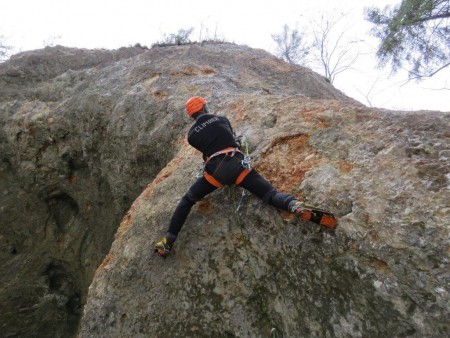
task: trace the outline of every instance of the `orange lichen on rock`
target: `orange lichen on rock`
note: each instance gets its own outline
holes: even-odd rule
[[[195,66],[190,66],[186,65],[184,66],[174,70],[169,74],[172,76],[196,76],[203,75],[210,76],[215,75],[216,71],[210,67],[206,66],[199,67]]]
[[[185,66],[178,70],[175,70],[170,73],[171,76],[189,76],[198,75],[198,71],[192,67],[188,66]]]
[[[168,97],[168,93],[164,91],[157,90],[152,93],[153,94],[153,98],[157,100],[164,100]]]
[[[326,122],[324,117],[323,116],[319,116],[317,117],[318,125],[317,123],[318,128],[322,129],[329,128],[330,126],[330,124]]]
[[[236,245],[234,246],[240,247],[245,244],[248,240],[248,238],[243,235],[241,235],[233,237],[233,243]]]
[[[326,117],[318,115],[323,112],[324,112],[325,108],[326,107],[322,107],[306,108],[305,106],[305,109],[299,112],[300,116],[304,119],[304,121],[313,123],[315,124],[317,128],[322,129],[328,128],[330,127],[330,123],[326,121]]]
[[[387,262],[385,262],[385,261],[375,257],[370,257],[370,264],[379,272],[387,272],[391,270]]]
[[[300,185],[304,178],[306,172],[310,171],[311,169],[319,165],[324,161],[315,152],[313,148],[308,145],[309,135],[299,134],[297,135],[291,135],[275,138],[271,143],[269,147],[263,154],[263,158],[254,167],[278,189],[282,191],[291,192],[292,188]]]
[[[249,108],[252,104],[252,102],[248,102],[248,101],[242,98],[235,101],[228,105],[226,109],[228,117],[232,118],[233,125],[235,123],[241,122],[247,118],[247,113]]]
[[[209,214],[214,209],[214,205],[210,202],[207,200],[202,200],[197,203],[197,210],[202,213],[205,214]]]
[[[349,173],[353,168],[353,164],[351,163],[340,161],[337,164],[339,168],[342,173]]]
[[[96,274],[100,271],[104,269],[108,264],[112,258],[113,256],[110,251],[110,253],[107,254],[102,262],[96,270],[95,273]]]
[[[212,75],[216,73],[217,72],[213,69],[209,67],[203,66],[205,67],[201,67],[201,73],[205,75]]]

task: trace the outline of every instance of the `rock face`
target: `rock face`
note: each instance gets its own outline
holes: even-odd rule
[[[291,337],[439,337],[448,332],[449,290],[448,240],[450,220],[450,114],[438,112],[398,112],[367,108],[343,95],[321,77],[306,69],[282,62],[263,51],[229,44],[178,46],[152,49],[130,48],[113,51],[88,51],[58,47],[21,54],[0,66],[0,145],[1,149],[0,294],[2,332],[7,336],[64,337],[76,336],[83,304],[84,313],[78,335],[82,337],[263,337],[273,335]],[[242,191],[234,187],[216,191],[193,209],[170,257],[163,259],[151,252],[154,242],[163,234],[177,202],[188,189],[201,162],[200,155],[187,145],[185,135],[190,123],[183,110],[183,103],[192,95],[206,96],[214,113],[228,115],[237,132],[248,135],[255,168],[282,191],[308,197],[311,203],[330,209],[340,217],[340,227],[332,234],[311,223],[303,223],[262,203],[253,196],[245,195],[239,215],[234,212]]]

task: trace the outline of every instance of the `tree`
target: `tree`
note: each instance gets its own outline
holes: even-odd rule
[[[55,36],[51,36],[44,40],[43,39],[43,43],[44,47],[54,47],[57,43],[58,40],[60,40],[62,36],[60,35],[53,35]]]
[[[154,46],[165,46],[176,45],[187,44],[191,42],[189,38],[192,33],[194,29],[192,26],[191,28],[185,29],[179,29],[177,33],[173,33],[169,35],[164,34],[163,36],[163,40],[152,45]]]
[[[10,55],[12,48],[11,46],[6,45],[5,39],[3,35],[0,35],[0,62],[6,60]]]
[[[372,30],[372,34],[381,40],[377,52],[380,67],[385,67],[389,62],[394,73],[406,65],[410,78],[419,79],[432,76],[450,65],[450,0],[402,0],[401,4],[391,9],[390,5],[381,10],[377,8],[365,8],[366,20],[376,25]]]
[[[209,29],[202,21],[200,24],[198,41],[204,43],[202,42],[219,43],[226,43],[226,39],[218,32],[218,28],[217,24],[215,25],[214,30]]]
[[[324,75],[332,84],[337,75],[351,68],[359,56],[357,45],[360,41],[356,39],[346,36],[347,29],[346,25],[340,28],[341,21],[345,18],[346,14],[342,12],[339,17],[323,14],[319,22],[312,22],[311,24],[313,37],[312,54],[316,63],[318,62],[323,70]]]
[[[319,21],[315,20],[310,21],[308,28],[303,28],[304,36],[300,35],[297,29],[291,30],[288,25],[284,25],[283,32],[279,34],[272,35],[272,39],[277,43],[277,56],[281,57],[285,60],[292,63],[300,63],[313,69],[320,70],[329,82],[333,83],[337,75],[351,68],[355,62],[359,55],[357,44],[359,40],[347,37],[347,28],[345,24],[342,26],[346,14],[342,13],[337,18],[334,14],[324,13],[321,16]]]
[[[303,37],[299,33],[297,29],[291,29],[286,23],[283,27],[283,31],[279,34],[273,34],[272,38],[276,43],[276,55],[286,61],[290,63],[298,63],[304,61],[305,56],[309,54],[309,48],[303,40]]]

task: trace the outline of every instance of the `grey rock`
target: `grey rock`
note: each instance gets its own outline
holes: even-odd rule
[[[90,51],[58,47],[24,53],[0,65],[0,148],[1,152],[0,295],[2,332],[7,336],[46,337],[160,337],[266,337],[274,330],[285,337],[442,337],[449,331],[449,272],[448,241],[450,218],[449,138],[450,114],[441,112],[403,112],[368,108],[350,99],[308,69],[285,63],[265,52],[231,44],[191,45],[149,49],[131,48],[114,51]],[[340,225],[333,234],[311,223],[303,223],[247,195],[238,216],[234,211],[241,192],[237,187],[216,191],[195,207],[178,239],[172,256],[164,260],[152,252],[153,243],[162,236],[177,202],[188,189],[202,160],[187,144],[184,136],[191,123],[182,111],[185,100],[194,94],[207,97],[212,111],[229,117],[238,133],[248,133],[255,168],[281,190],[309,198],[310,202],[330,210],[340,217]]]

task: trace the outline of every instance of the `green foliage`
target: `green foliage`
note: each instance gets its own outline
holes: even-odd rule
[[[390,63],[394,73],[405,66],[408,70],[410,78],[430,77],[450,65],[450,29],[449,25],[450,11],[450,0],[402,0],[401,4],[392,8],[388,6],[383,9],[371,8],[366,8],[366,19],[376,25],[372,30],[372,34],[381,40],[377,52],[380,66],[384,67]]]

